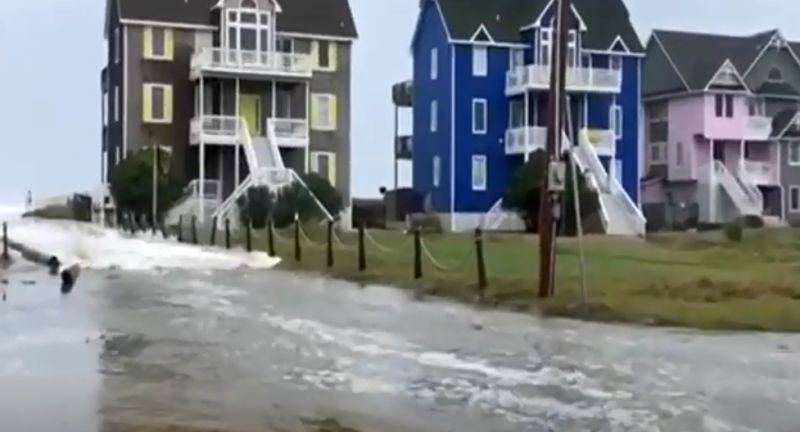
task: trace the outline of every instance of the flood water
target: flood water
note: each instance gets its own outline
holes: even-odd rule
[[[72,295],[61,296],[58,281],[32,265],[20,263],[0,275],[8,280],[6,301],[0,304],[0,431],[111,431],[126,425],[134,427],[178,425],[241,431],[302,431],[302,419],[334,417],[368,432],[499,431],[744,431],[795,432],[800,428],[800,335],[704,333],[681,330],[637,328],[541,319],[525,315],[480,311],[444,302],[415,300],[406,292],[384,287],[366,287],[261,268],[205,269],[201,265],[179,266],[162,259],[163,266],[124,265],[137,259],[129,254],[115,256],[105,251],[106,264],[83,272]],[[93,260],[91,251],[82,251],[83,261]],[[82,239],[81,248],[96,249]]]

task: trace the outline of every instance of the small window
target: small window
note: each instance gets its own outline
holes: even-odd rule
[[[734,113],[733,100],[733,95],[729,94],[725,95],[725,116],[728,118],[732,118]]]
[[[790,186],[789,191],[789,210],[795,213],[800,212],[800,186]]]
[[[617,71],[621,70],[622,68],[623,60],[622,62],[622,57],[618,56],[611,56],[610,59],[610,69]]]
[[[434,187],[439,187],[440,184],[441,166],[440,156],[433,156],[433,160],[432,165],[433,173],[432,182]]]
[[[119,122],[120,102],[120,97],[119,86],[115,86],[114,91],[114,122]]]
[[[610,108],[610,118],[611,122],[615,135],[615,139],[621,139],[623,136],[623,116],[622,107],[619,105],[612,105]]]
[[[247,23],[251,24],[256,23],[256,14],[254,13],[241,13],[241,22],[243,23]]]
[[[286,37],[281,37],[276,40],[276,48],[278,52],[285,53],[294,53],[294,40],[290,38]]]
[[[765,103],[763,98],[754,97],[748,100],[748,113],[750,117],[765,116]]]
[[[667,163],[667,150],[666,143],[662,142],[650,143],[650,164],[663,164]]]
[[[432,48],[431,51],[431,70],[430,72],[431,80],[436,80],[438,77],[438,49],[436,48]]]
[[[780,83],[784,82],[784,79],[781,72],[778,68],[773,67],[769,72],[768,74],[767,81],[775,83]]]
[[[543,65],[549,65],[551,61],[552,51],[552,29],[546,28],[540,29],[539,63]]]
[[[681,142],[677,142],[676,147],[676,165],[680,166],[681,165],[683,164],[683,143]]]
[[[312,122],[312,127],[314,130],[329,131],[336,130],[336,115],[337,109],[336,102],[337,100],[335,95],[329,94],[311,94]]]
[[[488,72],[488,48],[485,46],[473,46],[472,52],[473,56],[473,76],[479,77],[483,77],[487,76]]]
[[[327,69],[331,67],[330,56],[330,41],[318,41],[318,64],[320,68]]]
[[[788,141],[788,158],[789,164],[795,166],[800,164],[800,141]]]
[[[121,50],[121,44],[120,29],[118,26],[114,31],[114,55],[115,63],[119,63],[120,62]]]
[[[720,94],[716,94],[718,95],[715,95],[715,113],[716,117],[720,118],[723,117],[724,109],[724,96]]]
[[[487,188],[487,173],[486,156],[482,155],[473,155],[472,160],[472,189],[476,191],[485,191]]]
[[[436,100],[431,101],[430,122],[430,132],[436,132],[438,128],[438,104]]]
[[[488,110],[487,105],[487,99],[474,99],[472,107],[472,130],[473,134],[486,134],[488,128],[487,121]]]
[[[145,27],[144,32],[144,57],[148,59],[159,60],[172,60],[173,54],[173,39],[172,30],[160,27]]]
[[[143,105],[144,111],[143,121],[146,123],[172,123],[172,86],[164,84],[144,84],[144,101]]]
[[[518,67],[524,66],[524,57],[525,51],[522,49],[511,48],[510,51],[510,69],[514,69]]]
[[[329,152],[311,152],[310,163],[311,171],[317,174],[328,181],[331,185],[336,186],[336,168],[335,164],[336,157],[335,153]]]
[[[109,106],[108,97],[108,93],[104,92],[103,94],[102,107],[102,111],[103,125],[106,126],[108,125],[108,116],[109,118],[108,111]]]

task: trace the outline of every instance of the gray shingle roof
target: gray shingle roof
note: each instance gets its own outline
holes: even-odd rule
[[[303,33],[352,38],[358,37],[348,0],[278,0],[283,12],[278,16],[277,27],[279,31]],[[218,0],[111,0],[119,2],[121,19],[153,21],[199,25],[218,25],[212,19],[211,9],[217,4]]]
[[[550,2],[550,0],[438,0],[449,32],[453,39],[462,40],[469,40],[481,25],[485,26],[489,33],[496,42],[522,43],[520,29],[528,24],[532,24]],[[575,8],[587,26],[587,32],[583,40],[584,46],[591,49],[607,50],[618,35],[632,52],[644,52],[642,44],[633,27],[627,8],[622,0],[573,0]]]

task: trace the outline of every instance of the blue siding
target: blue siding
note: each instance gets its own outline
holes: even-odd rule
[[[486,77],[474,77],[472,73],[472,45],[456,45],[456,54],[456,207],[456,212],[486,212],[505,193],[511,174],[511,162],[505,154],[504,143],[504,135],[509,123],[508,100],[505,95],[505,77],[509,66],[510,56],[508,48],[488,47],[488,73]],[[472,134],[472,101],[476,98],[486,99],[488,103],[488,129],[485,135]],[[487,191],[472,191],[472,155],[487,155]]]
[[[414,91],[413,126],[415,143],[413,157],[413,183],[415,191],[424,197],[431,196],[434,210],[438,212],[449,212],[451,203],[450,161],[451,141],[450,119],[451,113],[451,48],[448,44],[446,31],[438,10],[434,2],[427,2],[419,18],[418,31],[413,47],[414,59],[414,68],[413,73]],[[440,157],[441,166],[439,187],[433,188],[433,158],[436,154]],[[430,128],[431,102],[435,99],[438,105],[437,132],[431,132]],[[435,46],[438,50],[438,75],[436,80],[431,80],[431,51]]]
[[[123,138],[124,108],[128,102],[124,100],[124,84],[125,78],[124,61],[125,57],[124,28],[119,19],[117,6],[114,1],[110,6],[110,11],[107,47],[108,113],[108,126],[107,157],[106,161],[110,180],[113,176],[114,167],[119,161],[115,160],[118,147],[122,158],[125,158],[122,154]],[[116,54],[115,31],[119,30],[120,44],[119,63],[115,62]],[[114,118],[115,108],[118,104],[119,108],[119,122]],[[115,100],[115,87],[119,87],[119,101]]]
[[[623,72],[622,91],[617,97],[617,103],[623,107],[623,137],[617,144],[617,158],[621,159],[623,167],[622,185],[635,203],[639,203],[639,184],[640,180],[639,171],[639,91],[640,81],[639,76],[641,59],[637,57],[623,57]]]

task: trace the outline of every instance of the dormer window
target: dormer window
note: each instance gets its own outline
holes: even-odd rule
[[[539,64],[546,66],[550,64],[552,54],[553,30],[550,28],[542,28],[540,31],[539,61]]]
[[[271,11],[259,9],[255,1],[251,0],[242,0],[239,8],[232,8],[227,11],[227,22],[226,26],[227,48],[235,50],[259,52],[272,51],[273,47],[273,35],[271,31],[272,18]]]
[[[774,83],[780,83],[784,82],[784,79],[781,72],[778,68],[774,67],[769,71],[767,78],[767,81]]]

